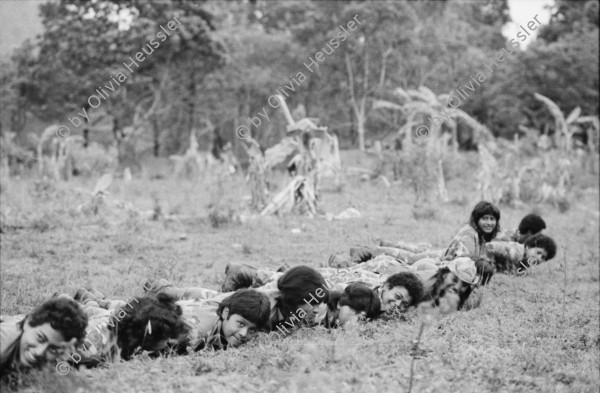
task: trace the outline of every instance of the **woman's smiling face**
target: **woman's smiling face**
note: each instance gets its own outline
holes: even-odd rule
[[[381,295],[381,301],[382,309],[389,314],[393,313],[397,308],[400,312],[404,312],[410,307],[412,300],[408,290],[402,286],[396,286],[391,288],[386,284],[383,288]]]
[[[55,360],[59,355],[65,344],[65,340],[62,334],[51,326],[49,322],[34,327],[30,326],[27,320],[23,327],[23,333],[21,337],[19,353],[19,358],[22,365],[26,367],[37,367],[48,361]]]
[[[493,215],[487,214],[482,217],[478,220],[477,224],[482,231],[487,234],[489,234],[493,232],[497,225],[497,221],[495,217]]]

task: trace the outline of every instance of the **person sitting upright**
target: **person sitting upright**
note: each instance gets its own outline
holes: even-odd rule
[[[424,248],[409,247],[404,243],[392,243],[384,241],[380,241],[378,246],[364,246],[351,248],[349,258],[342,254],[332,255],[329,259],[329,266],[336,268],[352,266],[379,258],[393,265],[402,264],[410,265],[425,259],[429,262],[436,263],[443,261],[449,261],[464,255],[483,255],[485,244],[494,239],[500,230],[499,222],[500,218],[500,211],[496,206],[488,202],[481,201],[474,208],[470,216],[469,223],[458,232],[446,250],[428,251],[415,253],[412,251],[422,251]]]
[[[492,241],[496,236],[500,229],[499,220],[500,222],[500,212],[498,208],[491,203],[484,201],[480,201],[474,208],[470,217],[469,224],[463,227],[457,234],[445,252],[442,257],[443,260],[450,261],[458,257],[468,255],[483,255],[486,243]]]

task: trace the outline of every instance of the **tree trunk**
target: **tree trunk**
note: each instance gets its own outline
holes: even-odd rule
[[[115,139],[117,147],[118,148],[123,138],[123,133],[119,125],[119,120],[117,116],[113,114],[113,120],[112,129],[113,135]]]
[[[189,91],[188,112],[189,119],[188,136],[194,127],[195,123],[194,118],[196,113],[195,106],[196,87],[195,78],[195,73],[196,72],[192,71],[190,77]]]
[[[357,128],[359,147],[361,151],[365,151],[365,142],[364,138],[365,132],[365,113],[368,83],[368,68],[369,66],[368,51],[365,60],[365,67],[364,94],[361,99],[360,106],[355,95],[354,88],[354,77],[350,57],[347,52],[345,56],[346,66],[348,75],[350,95],[351,95],[351,103],[357,123]]]
[[[88,117],[85,117],[84,121],[83,136],[83,147],[86,148],[89,146],[89,122]],[[86,102],[83,107],[83,108],[87,113],[91,107],[90,106],[87,102]]]
[[[353,113],[353,109],[352,107],[348,107],[350,122],[350,136],[351,146],[355,146],[357,142],[357,134],[356,130],[355,119]]]
[[[153,149],[154,157],[159,157],[160,149],[160,134],[158,124],[158,122],[155,116],[153,116],[151,122],[153,130]]]
[[[357,120],[357,132],[359,149],[362,151],[366,150],[365,149],[365,126],[364,128],[365,121],[362,113],[358,113],[356,114]]]

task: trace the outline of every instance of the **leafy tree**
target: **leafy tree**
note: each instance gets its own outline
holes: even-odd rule
[[[94,2],[83,2],[76,0],[44,3],[40,8],[45,32],[38,43],[39,53],[35,63],[28,67],[29,73],[20,83],[20,90],[29,101],[33,103],[40,114],[47,119],[64,119],[75,112],[86,112],[97,102],[89,99],[90,95],[98,95],[97,88],[111,86],[115,91],[104,89],[109,97],[100,109],[113,119],[113,135],[119,140],[123,139],[125,126],[131,126],[134,131],[153,126],[157,135],[159,108],[174,110],[178,105],[187,106],[187,121],[179,131],[188,131],[193,125],[192,115],[195,111],[195,87],[201,77],[219,65],[224,49],[212,36],[211,14],[198,2],[193,3],[177,0],[157,2],[103,0]],[[168,39],[157,36],[172,18],[179,20],[178,31]],[[187,86],[181,94],[167,104],[167,86]],[[137,52],[142,52],[144,60],[134,60]]]
[[[600,4],[598,0],[577,1],[567,0],[555,0],[555,4],[552,8],[552,14],[549,23],[543,26],[538,35],[539,39],[549,43],[558,41],[562,37],[574,32],[580,33],[595,27],[597,29],[599,25],[599,12]]]
[[[557,104],[564,113],[569,113],[577,107],[581,107],[583,115],[598,115],[598,96],[599,82],[598,78],[599,58],[597,13],[590,12],[598,5],[597,1],[578,2],[558,1],[549,25],[542,27],[538,39],[529,45],[528,49],[511,57],[507,63],[495,76],[496,80],[484,89],[484,97],[481,101],[485,103],[483,119],[498,135],[511,137],[519,131],[519,126],[524,125],[550,134],[554,133],[554,120],[542,103],[534,98],[534,93],[542,94]]]

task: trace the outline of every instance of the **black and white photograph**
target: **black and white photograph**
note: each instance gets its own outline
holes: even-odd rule
[[[330,393],[597,393],[600,388],[600,241],[599,0],[0,0],[0,391],[24,393]]]

